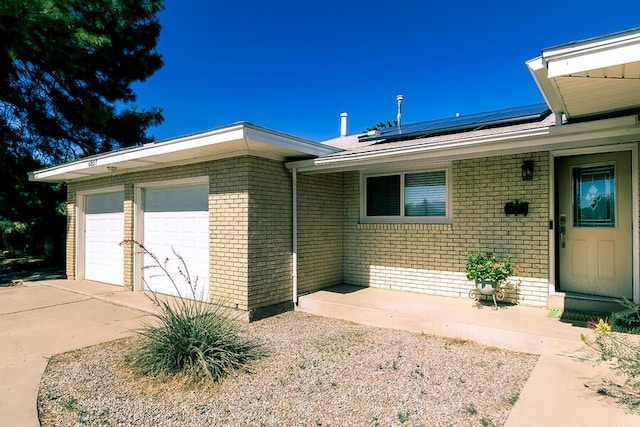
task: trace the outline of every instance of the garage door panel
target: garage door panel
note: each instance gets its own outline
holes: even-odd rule
[[[85,196],[84,237],[85,241],[84,250],[84,279],[119,285],[124,285],[124,255],[123,248],[120,244],[124,238],[124,223],[123,204],[124,196],[122,192],[108,193]]]
[[[122,192],[115,192],[113,193],[109,193],[90,195],[86,196],[85,203],[85,214],[89,215],[96,214],[121,213],[123,212],[123,206],[124,196]]]
[[[196,186],[169,188],[153,188],[145,190],[145,213],[151,213],[155,212],[159,213],[182,212],[200,212],[208,210],[208,186],[200,185]]]
[[[208,185],[199,185],[186,187],[146,189],[144,193],[144,246],[164,264],[167,259],[166,267],[176,283],[171,282],[160,270],[150,256],[145,257],[144,279],[146,288],[161,293],[203,300],[208,300],[209,243],[208,232],[209,225],[208,204]],[[184,260],[188,273],[191,277],[193,290],[182,275],[185,269],[173,250]]]

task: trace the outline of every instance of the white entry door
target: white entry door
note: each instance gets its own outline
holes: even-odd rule
[[[143,190],[144,203],[143,214],[143,243],[147,250],[155,255],[161,264],[167,267],[170,278],[164,274],[153,259],[147,254],[144,258],[143,279],[145,283],[145,288],[156,292],[204,301],[208,301],[209,241],[208,184],[157,188],[147,188]],[[180,259],[184,259],[184,266]]]
[[[124,285],[124,253],[121,243],[124,238],[124,222],[123,205],[124,195],[122,191],[109,193],[86,195],[84,201],[84,279],[119,285]]]
[[[631,157],[628,151],[617,152],[562,158],[558,160],[558,203],[559,213],[558,224],[559,278],[560,290],[619,298],[626,297],[631,298],[633,286],[632,279],[633,273],[631,167]]]

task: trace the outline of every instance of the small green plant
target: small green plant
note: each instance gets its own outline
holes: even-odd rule
[[[505,402],[510,406],[514,406],[518,400],[519,399],[519,395],[517,394],[515,394],[505,398]]]
[[[474,416],[478,414],[478,412],[473,403],[469,403],[464,409],[467,414],[471,416]]]
[[[612,328],[607,318],[603,319],[604,318],[600,318],[597,322],[593,320],[588,322],[588,323],[594,330],[597,334],[601,334],[612,331]]]
[[[69,397],[67,398],[61,399],[60,404],[67,411],[75,413],[77,417],[77,422],[81,425],[87,424],[87,417],[90,413],[80,405],[75,397]]]
[[[409,420],[410,412],[410,411],[406,410],[408,411],[403,411],[398,413],[397,416],[398,421],[402,424],[403,424]]]
[[[486,427],[491,427],[495,425],[492,420],[483,416],[480,420],[480,422],[481,426]]]
[[[140,345],[130,352],[128,359],[135,370],[142,374],[162,375],[166,374],[181,376],[196,381],[205,379],[217,382],[227,375],[237,370],[248,369],[250,362],[260,356],[258,345],[253,341],[244,337],[237,322],[226,314],[221,306],[203,303],[191,299],[179,298],[172,302],[153,293],[153,298],[160,309],[154,316],[160,325],[147,324],[139,333],[142,338]],[[177,287],[167,268],[167,260],[160,262],[156,255],[148,251],[141,243],[133,242],[143,252],[155,261],[156,265],[171,281]],[[181,264],[180,273],[184,280],[190,280],[185,261],[173,251]],[[189,282],[190,289],[196,294],[197,284]]]
[[[629,394],[640,399],[640,341],[636,339],[629,339],[630,337],[622,333],[612,332],[612,326],[604,319],[600,318],[597,322],[594,321],[590,322],[594,332],[591,337],[581,333],[581,338],[588,348],[594,351],[598,360],[614,363],[612,368],[625,377],[625,385]]]
[[[424,378],[424,372],[418,367],[417,367],[409,374],[414,378]]]
[[[480,281],[485,280],[492,281],[496,283],[500,283],[506,280],[510,276],[514,274],[514,268],[511,264],[511,255],[507,256],[505,260],[500,260],[490,253],[484,254],[479,252],[467,255],[465,269],[467,275],[467,279],[473,281]]]
[[[625,298],[619,302],[626,309],[612,313],[611,318],[611,327],[613,331],[635,334],[640,334],[640,305],[633,302]]]

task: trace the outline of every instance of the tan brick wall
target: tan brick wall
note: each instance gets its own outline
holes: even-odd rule
[[[249,179],[250,163],[246,157],[239,157],[210,163],[207,168],[210,178],[210,196],[209,200],[210,220],[210,296],[212,301],[243,310],[248,310],[248,293],[247,289],[248,277],[248,231]]]
[[[360,178],[358,173],[345,174],[344,195],[345,212],[344,235],[344,282],[353,284],[394,289],[401,289],[440,295],[466,297],[473,284],[465,278],[464,265],[466,254],[476,251],[493,252],[499,256],[512,255],[513,261],[520,266],[519,276],[511,281],[518,284],[516,292],[510,295],[529,305],[545,305],[548,292],[548,216],[549,209],[548,157],[546,153],[529,154],[454,161],[452,165],[452,224],[359,224]],[[504,204],[515,199],[529,202],[529,213],[526,217],[504,216]],[[521,164],[523,159],[534,159],[534,181],[521,181]]]
[[[131,182],[124,185],[124,202],[123,206],[124,210],[124,241],[130,241],[134,240],[134,186]],[[134,257],[135,249],[133,245],[129,244],[125,244],[123,247],[124,257],[124,285],[126,290],[133,291],[134,285]]]
[[[72,185],[67,185],[67,223],[66,244],[65,269],[67,278],[71,280],[75,280],[76,272],[75,268],[76,258],[75,242],[76,230],[76,192]]]
[[[343,229],[343,174],[338,174],[298,176],[298,290],[299,294],[307,293],[325,287],[340,284],[343,280],[343,241],[342,237]]]
[[[249,161],[250,172],[249,177],[249,238],[248,303],[250,308],[255,309],[292,300],[292,202],[291,175],[281,162],[252,157]]]
[[[537,154],[455,161],[452,166],[453,220],[452,224],[359,224],[359,173],[298,176],[298,285],[300,294],[343,282],[355,284],[465,297],[472,286],[464,276],[464,257],[474,250],[491,251],[500,255],[510,253],[521,268],[517,297],[523,303],[545,305],[547,292],[548,250],[547,214],[548,210],[548,156],[544,153]],[[192,165],[137,172],[70,184],[68,190],[67,275],[72,278],[75,273],[75,192],[120,185],[125,187],[125,239],[133,237],[134,184],[202,176],[210,176],[210,299],[243,310],[258,308],[291,300],[291,244],[292,240],[291,175],[279,162],[252,157],[239,157]],[[516,199],[530,201],[530,214],[526,217],[506,217],[503,212],[504,203]],[[524,157],[535,161],[535,181],[522,182],[520,178],[520,165]],[[125,248],[125,286],[130,289],[134,283],[132,249]]]
[[[76,220],[75,215],[76,197],[77,191],[86,191],[120,185],[124,185],[125,193],[124,209],[125,225],[125,239],[133,238],[134,226],[134,184],[150,182],[209,176],[210,190],[209,200],[210,232],[210,301],[220,301],[229,306],[248,310],[248,300],[247,284],[248,276],[248,213],[249,199],[248,192],[251,163],[248,157],[235,158],[167,168],[130,173],[124,173],[99,179],[70,183],[68,189],[67,261],[66,267],[68,278],[75,278],[75,228]],[[125,247],[125,276],[124,281],[126,288],[132,289],[134,277],[132,247]]]

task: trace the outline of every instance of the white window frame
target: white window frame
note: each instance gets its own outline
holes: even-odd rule
[[[369,224],[378,223],[406,224],[433,224],[451,223],[452,219],[452,197],[451,164],[444,165],[430,165],[429,167],[405,169],[379,169],[367,171],[362,171],[360,175],[360,222]],[[439,171],[445,171],[446,199],[446,211],[445,216],[404,216],[404,176],[407,174],[429,172],[436,172]],[[366,210],[367,202],[367,178],[394,175],[400,175],[400,210],[401,214],[398,216],[367,216]]]

